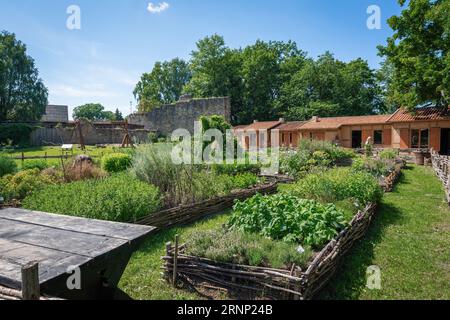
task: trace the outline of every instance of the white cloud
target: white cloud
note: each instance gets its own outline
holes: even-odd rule
[[[158,4],[149,3],[147,9],[150,13],[154,14],[158,14],[168,9],[170,6],[167,2],[163,2]]]

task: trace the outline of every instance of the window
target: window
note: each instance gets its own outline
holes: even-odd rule
[[[383,131],[381,130],[375,130],[374,133],[374,144],[379,145],[383,144]]]
[[[422,129],[420,135],[420,147],[423,148],[428,148],[429,146],[429,130],[427,129]]]
[[[285,142],[285,134],[282,134],[282,143],[284,146]]]
[[[411,131],[411,147],[414,148],[419,148],[420,144],[420,130],[414,129],[412,130]]]
[[[289,144],[292,144],[293,140],[293,136],[291,132],[289,135]]]
[[[428,148],[429,146],[429,130],[427,129],[412,129],[411,132],[411,148]]]

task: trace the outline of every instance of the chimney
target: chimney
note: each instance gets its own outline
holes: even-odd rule
[[[283,124],[286,122],[284,118],[280,118],[279,121],[282,125]]]
[[[318,116],[313,116],[312,119],[313,122],[319,122],[319,120],[320,120]]]
[[[254,120],[255,125],[257,122],[258,124],[258,120]]]

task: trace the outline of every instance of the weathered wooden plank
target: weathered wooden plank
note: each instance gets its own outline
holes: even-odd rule
[[[0,210],[0,218],[2,218],[25,222],[33,224],[77,232],[122,239],[130,241],[149,233],[155,229],[152,227],[104,221],[68,216],[45,213],[14,208],[9,208]]]
[[[49,249],[58,250],[62,252],[94,258],[115,248],[125,244],[129,241],[120,239],[103,236],[81,233],[74,231],[70,231],[25,223],[26,222],[16,221],[0,218],[0,238],[31,245],[44,247]]]
[[[69,267],[74,266],[81,266],[90,261],[90,257],[75,255],[42,247],[0,239],[0,284],[6,286],[18,289],[21,289],[21,267],[31,261],[39,261],[39,273],[40,283],[44,283],[48,280],[66,273]]]

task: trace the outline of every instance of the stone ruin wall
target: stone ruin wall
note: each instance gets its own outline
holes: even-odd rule
[[[177,129],[187,129],[192,135],[194,130],[194,122],[199,120],[201,116],[206,116],[217,115],[224,116],[228,123],[231,119],[231,106],[229,97],[199,99],[193,99],[186,97],[174,104],[166,105],[153,109],[150,113],[140,113],[129,116],[129,123],[144,126],[146,130],[157,131],[160,135],[169,136]]]

